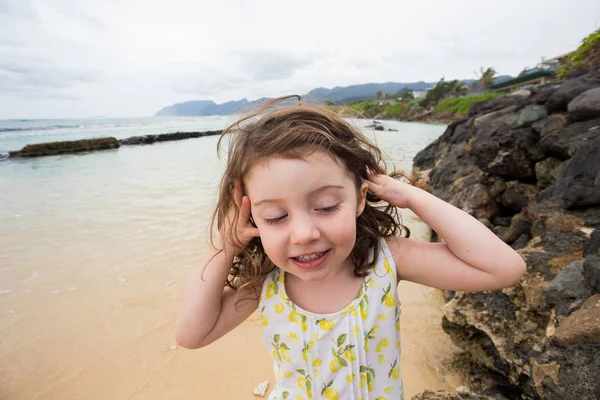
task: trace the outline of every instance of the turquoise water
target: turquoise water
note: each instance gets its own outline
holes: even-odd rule
[[[181,132],[221,129],[233,120],[233,116],[213,116],[211,117],[161,117],[104,119],[61,119],[39,120],[0,120],[0,154],[5,154],[10,151],[19,150],[27,144],[56,141],[87,139],[102,137],[114,137],[118,139],[141,135],[162,133]]]

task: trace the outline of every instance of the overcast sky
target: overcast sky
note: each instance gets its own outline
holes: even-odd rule
[[[543,57],[552,57],[577,48],[582,38],[600,26],[600,1],[596,0],[542,0],[471,1],[467,0],[363,1],[203,0],[0,0],[0,119],[17,118],[150,116],[161,108],[176,102],[211,99],[219,103],[245,97],[251,100],[261,97],[306,92],[316,87],[330,87],[373,82],[405,82],[472,78],[480,66],[492,66],[501,74],[517,74],[525,67],[533,67]]]

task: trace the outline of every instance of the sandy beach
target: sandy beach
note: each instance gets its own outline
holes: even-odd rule
[[[1,295],[1,336],[0,352],[5,361],[0,369],[0,398],[8,400],[62,400],[253,399],[253,388],[261,381],[274,382],[270,357],[262,341],[260,324],[255,315],[221,340],[206,348],[193,351],[174,346],[173,327],[181,296],[190,270],[177,268],[176,259],[167,275],[164,266],[165,260],[156,260],[162,265],[147,265],[135,272],[118,266],[109,269],[89,268],[84,271],[67,265],[58,258],[44,260],[56,269],[46,279],[24,290],[14,290]],[[454,389],[461,381],[446,371],[444,364],[456,350],[440,328],[442,296],[440,292],[403,281],[399,287],[403,308],[402,320],[403,352],[402,366],[407,398],[425,389]],[[428,232],[425,226],[405,215],[405,220],[415,236],[426,236]]]

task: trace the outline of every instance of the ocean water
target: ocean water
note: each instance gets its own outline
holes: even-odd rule
[[[55,274],[75,268],[102,269],[114,264],[124,264],[127,269],[142,268],[149,259],[175,259],[186,265],[197,260],[215,200],[215,193],[224,165],[216,152],[217,136],[141,146],[124,146],[118,149],[91,153],[26,159],[0,159],[0,294],[0,298],[25,289],[43,279],[46,274]],[[108,136],[123,138],[144,134],[223,129],[233,117],[190,117],[86,120],[40,120],[0,121],[0,153],[19,149],[29,143]],[[353,120],[354,124],[373,138],[397,168],[411,170],[413,156],[442,133],[445,126],[438,125],[384,121],[383,126],[397,131],[374,131],[366,127],[371,121]]]

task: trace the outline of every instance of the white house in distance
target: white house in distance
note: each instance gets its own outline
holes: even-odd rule
[[[413,95],[415,99],[422,99],[426,97],[427,90],[423,91],[413,91]]]

